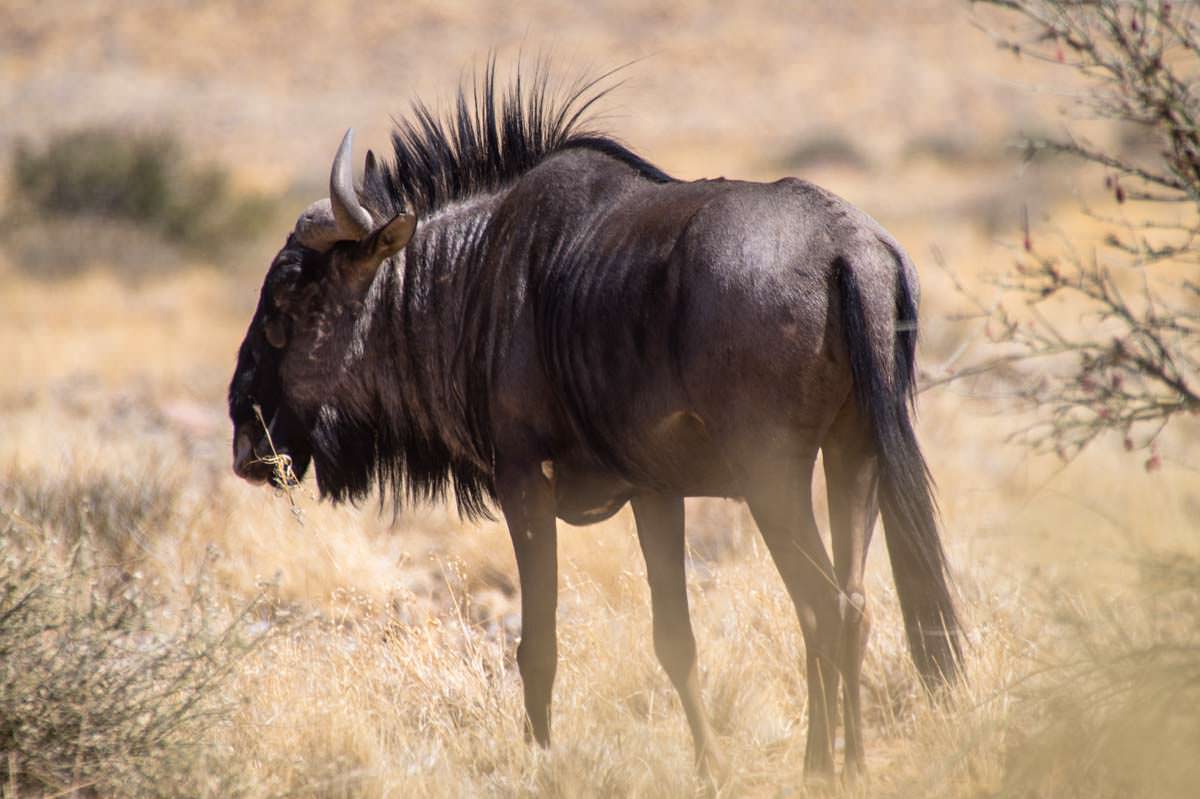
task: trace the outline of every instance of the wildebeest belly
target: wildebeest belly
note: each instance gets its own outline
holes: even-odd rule
[[[706,434],[702,422],[691,412],[677,412],[670,415],[652,429],[642,431],[638,438],[647,445],[641,449],[645,459],[641,465],[648,471],[642,479],[632,475],[623,476],[611,469],[570,458],[542,462],[543,473],[554,482],[558,516],[569,523],[579,525],[589,524],[609,518],[637,493],[642,491],[666,493],[683,496],[705,496],[734,497],[742,493],[725,461]]]
[[[555,484],[556,516],[573,525],[584,525],[602,521],[614,515],[636,493],[633,486],[612,472],[602,468],[549,460],[542,463],[543,472]]]

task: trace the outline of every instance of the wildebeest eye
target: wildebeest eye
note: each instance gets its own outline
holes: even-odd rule
[[[287,340],[286,327],[282,318],[278,316],[271,316],[266,319],[264,323],[264,330],[268,342],[273,348],[281,349],[286,346]]]

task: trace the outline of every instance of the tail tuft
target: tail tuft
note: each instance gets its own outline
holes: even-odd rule
[[[916,334],[916,304],[901,261],[895,296],[895,337],[891,351],[893,371],[890,379],[881,362],[889,353],[878,334],[873,335],[863,304],[863,298],[851,266],[845,259],[839,259],[836,268],[842,315],[856,397],[862,411],[871,421],[880,464],[880,504],[887,546],[913,660],[927,688],[956,679],[961,667],[960,627],[952,596],[946,556],[939,535],[932,477],[915,436],[908,408],[913,399]]]

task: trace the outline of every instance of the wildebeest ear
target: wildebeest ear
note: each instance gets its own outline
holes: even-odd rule
[[[416,217],[409,213],[399,213],[373,235],[371,256],[378,262],[394,255],[406,246],[412,237],[416,224]]]
[[[395,254],[405,247],[412,237],[416,224],[416,217],[408,213],[400,213],[387,223],[359,242],[353,254],[339,272],[349,284],[359,290],[364,290],[373,280],[383,261]]]

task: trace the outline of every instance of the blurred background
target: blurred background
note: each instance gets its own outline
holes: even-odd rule
[[[955,282],[991,298],[986,276],[1008,271],[1029,229],[1086,243],[1103,232],[1080,208],[1107,197],[1102,174],[1061,158],[1026,158],[1025,137],[1072,130],[1122,154],[1146,147],[1134,131],[1081,112],[1077,76],[997,47],[991,35],[1013,21],[957,0],[823,4],[776,2],[367,2],[0,2],[0,530],[9,562],[5,586],[88,585],[46,613],[80,612],[78,636],[125,642],[126,628],[87,616],[77,599],[103,587],[99,607],[133,601],[164,660],[235,637],[247,647],[220,653],[224,666],[194,690],[199,706],[161,690],[175,672],[139,665],[153,707],[206,707],[202,722],[183,710],[163,735],[147,733],[142,714],[114,715],[110,730],[38,727],[10,677],[3,713],[27,725],[0,725],[0,751],[12,751],[3,782],[47,790],[225,795],[691,795],[690,745],[678,705],[652,654],[644,570],[626,511],[602,527],[564,531],[557,748],[538,760],[520,744],[520,693],[511,657],[519,631],[514,564],[499,524],[467,525],[447,509],[332,508],[317,503],[312,480],[288,497],[243,485],[232,476],[225,389],[267,265],[307,203],[324,195],[332,153],[346,127],[356,127],[359,151],[388,152],[388,133],[418,97],[437,110],[496,53],[501,77],[545,57],[565,83],[620,67],[594,123],[678,178],[802,176],[843,196],[883,222],[918,263],[923,283],[920,432],[935,477],[972,640],[973,685],[956,708],[925,703],[908,661],[882,546],[872,555],[872,599],[879,611],[866,670],[873,791],[881,795],[983,795],[1077,785],[1072,742],[1054,726],[1062,682],[1050,681],[1029,705],[1024,691],[1075,632],[1092,648],[1146,625],[1114,611],[1140,595],[1146,553],[1194,553],[1199,500],[1193,429],[1161,442],[1153,470],[1114,437],[1067,463],[1006,440],[1026,419],[994,384],[934,384],[990,347],[981,326],[957,318],[970,307]],[[697,501],[689,504],[690,573],[707,697],[738,774],[729,795],[769,795],[800,780],[805,715],[799,630],[748,517],[736,502]],[[26,672],[63,689],[65,718],[91,718],[84,674],[129,676],[101,645],[67,662],[49,657],[29,635]],[[1119,739],[1134,787],[1169,747],[1146,751]],[[216,629],[179,626],[187,619],[215,619]],[[140,734],[155,742],[148,750],[122,746]],[[1122,789],[1102,776],[1088,790]]]

